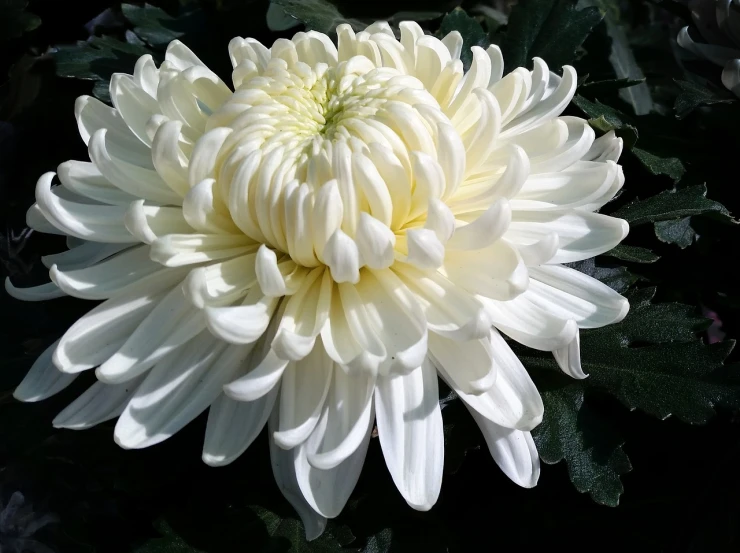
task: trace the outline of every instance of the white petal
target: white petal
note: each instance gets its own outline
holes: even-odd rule
[[[149,259],[149,248],[145,246],[138,246],[124,251],[101,262],[86,268],[66,271],[59,270],[55,265],[51,267],[50,276],[53,282],[62,290],[68,294],[78,298],[95,300],[106,299],[123,290],[129,285],[155,273],[167,270]]]
[[[233,400],[224,394],[220,395],[210,407],[204,442],[202,458],[205,463],[211,466],[222,466],[232,463],[247,449],[262,430],[268,419],[278,396],[279,387],[274,387],[269,393],[253,401],[247,402]]]
[[[319,537],[323,532],[326,526],[326,518],[320,515],[307,502],[298,484],[294,463],[294,451],[280,449],[271,437],[269,441],[270,445],[270,453],[274,478],[281,492],[300,516],[306,530],[306,538],[309,542]],[[272,436],[277,427],[278,418],[277,409],[273,409],[273,413],[268,422],[268,434]]]
[[[559,236],[559,250],[550,262],[555,263],[567,263],[590,258],[610,250],[622,241],[630,230],[626,221],[600,214],[576,210],[554,211],[514,211],[511,224],[504,238],[515,244],[529,245],[554,232]]]
[[[10,296],[21,301],[45,301],[67,296],[66,292],[58,287],[56,283],[52,282],[36,286],[24,288],[18,288],[13,285],[9,277],[5,278],[5,289]]]
[[[460,371],[460,365],[442,365],[434,361],[437,367],[446,380],[466,404],[486,418],[504,427],[529,431],[541,422],[544,410],[543,404],[538,391],[522,364],[497,331],[492,329],[490,348],[493,363],[497,371],[495,384],[485,393],[475,395],[466,392],[459,387],[453,376],[453,371]]]
[[[214,307],[206,306],[204,312],[208,328],[216,337],[233,344],[246,344],[254,342],[262,336],[266,330],[273,314],[278,304],[278,298],[263,296],[257,287],[253,287],[247,295],[242,305],[227,307]]]
[[[323,345],[319,340],[315,346],[312,352],[304,359],[288,366],[283,375],[280,390],[280,405],[279,428],[273,437],[276,443],[283,448],[288,449],[298,446],[306,440],[316,426],[323,408],[329,389],[334,370],[334,363],[327,355]]]
[[[447,244],[448,249],[475,250],[483,248],[493,243],[504,234],[509,226],[512,216],[508,201],[502,198],[493,203],[485,212],[481,213],[468,224],[457,228]]]
[[[587,377],[581,366],[580,345],[580,333],[577,332],[574,339],[567,345],[553,351],[553,355],[558,365],[565,374],[577,379],[583,379]]]
[[[444,440],[441,411],[439,405],[437,375],[434,366],[426,360],[421,366],[407,375],[383,377],[378,379],[375,395],[376,414],[379,438],[386,462],[395,484],[410,506],[418,510],[429,510],[436,502],[441,488],[444,451]]]
[[[352,371],[349,375],[340,366],[335,366],[331,388],[319,422],[306,443],[309,463],[314,467],[324,470],[332,469],[350,457],[361,445],[367,433],[368,425],[373,416],[373,393],[375,385],[374,375]]]
[[[505,474],[515,483],[526,488],[534,487],[539,479],[540,469],[540,462],[536,447],[530,433],[502,427],[481,416],[472,409],[469,409],[476,422],[481,429],[493,459]]]
[[[161,360],[148,374],[131,399],[118,420],[114,435],[116,442],[126,449],[147,447],[161,442],[172,436],[209,407],[221,393],[223,384],[234,375],[245,362],[251,350],[251,346],[227,346],[217,341],[208,332],[203,332],[177,351]]]
[[[339,283],[344,282],[357,283],[360,279],[359,269],[360,267],[360,259],[358,247],[354,240],[344,233],[341,229],[337,229],[331,236],[326,244],[323,254],[325,262],[329,267],[334,281]]]
[[[57,428],[62,428],[78,430],[87,429],[101,423],[119,416],[123,411],[126,405],[144,377],[139,377],[128,382],[120,384],[105,384],[101,382],[96,382],[54,418],[53,425]]]
[[[13,393],[13,397],[23,402],[37,402],[52,396],[69,386],[78,375],[61,372],[52,362],[53,353],[59,342],[58,340],[52,344],[37,358],[24,378]]]
[[[429,346],[429,354],[432,358],[436,366],[448,376],[455,388],[467,394],[481,394],[491,389],[497,379],[497,366],[494,361],[493,353],[489,339],[472,340],[468,342],[457,342],[431,333],[428,340]]]
[[[124,382],[146,371],[166,355],[186,343],[206,327],[203,314],[185,300],[182,290],[178,287],[169,292],[135,329],[117,351],[96,369],[98,379],[107,383],[117,383]]]
[[[575,320],[581,328],[595,328],[621,321],[626,315],[629,309],[629,303],[626,299],[606,285],[597,280],[571,268],[557,265],[544,265],[531,268],[530,273],[534,281],[528,291],[529,299],[543,309],[561,318]]]
[[[373,418],[369,417],[362,442],[351,455],[336,466],[326,470],[319,469],[311,465],[307,457],[307,445],[303,444],[293,449],[295,471],[298,484],[305,499],[314,511],[328,518],[334,518],[340,514],[347,502],[359,478],[369,444]]]
[[[277,384],[290,361],[278,358],[273,350],[269,349],[260,360],[258,349],[253,354],[257,361],[249,361],[255,366],[245,375],[224,386],[225,394],[233,399],[241,401],[253,401],[263,396],[272,390]]]
[[[117,351],[131,334],[162,300],[184,277],[184,271],[171,271],[163,273],[158,273],[135,284],[104,302],[79,319],[67,331],[61,339],[53,357],[54,364],[64,372],[75,373],[91,368],[102,363]]]

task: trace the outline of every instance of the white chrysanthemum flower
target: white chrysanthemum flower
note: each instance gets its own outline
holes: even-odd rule
[[[559,78],[540,59],[503,77],[501,50],[474,48],[471,69],[463,73],[459,32],[438,40],[407,21],[397,41],[387,23],[377,23],[358,33],[340,25],[337,48],[325,34],[309,32],[278,40],[269,50],[255,40],[236,38],[229,44],[235,93],[181,43],[173,41],[159,70],[148,55],[139,59],[133,75],[114,75],[110,89],[115,109],[87,96],[78,100],[75,113],[92,162],[67,161],[58,168],[59,186],[53,186],[54,173],[42,175],[27,221],[38,231],[69,235],[70,251],[45,257],[53,283],[32,289],[7,288],[19,299],[43,299],[66,294],[104,302],[83,317],[36,362],[15,396],[32,402],[61,390],[79,372],[96,367],[98,382],[55,418],[56,427],[83,429],[118,416],[114,438],[124,448],[142,448],[165,440],[210,407],[203,453],[205,463],[223,466],[238,457],[268,423],[274,473],[280,488],[304,519],[309,538],[319,535],[327,519],[339,515],[359,477],[375,420],[388,469],[409,505],[424,511],[436,503],[442,480],[443,440],[437,374],[459,394],[480,427],[495,461],[514,482],[529,488],[539,479],[539,460],[530,432],[541,420],[544,407],[534,383],[501,334],[533,348],[552,352],[563,371],[580,379],[579,328],[599,327],[623,319],[628,301],[602,283],[561,264],[593,257],[616,246],[629,231],[626,222],[594,212],[613,197],[624,181],[618,159],[623,143],[611,133],[597,139],[585,120],[559,116],[575,93],[576,73],[568,66]]]
[[[690,0],[688,4],[693,20],[705,42],[697,42],[691,37],[688,26],[681,29],[677,37],[677,44],[696,55],[724,68],[721,77],[723,85],[737,96],[740,96],[740,0]]]

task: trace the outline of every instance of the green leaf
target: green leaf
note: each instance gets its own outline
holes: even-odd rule
[[[506,34],[501,45],[505,64],[505,74],[520,66],[529,66],[533,57],[541,57],[552,69],[558,71],[562,66],[574,61],[576,52],[594,27],[602,20],[602,14],[595,6],[576,11],[575,0],[520,0],[514,7],[509,16]]]
[[[629,462],[621,450],[622,441],[601,416],[586,408],[589,395],[594,392],[611,394],[629,409],[639,409],[663,420],[672,414],[682,421],[696,424],[705,423],[714,415],[716,406],[732,408],[740,407],[740,368],[722,364],[733,348],[734,341],[705,345],[695,334],[706,327],[708,320],[696,315],[692,307],[675,303],[655,304],[651,302],[656,289],[649,288],[628,295],[631,306],[630,312],[623,322],[601,328],[581,331],[581,365],[588,378],[575,382],[560,373],[550,354],[516,347],[520,359],[532,373],[545,403],[545,419],[533,433],[541,456],[548,463],[566,460],[573,483],[579,491],[588,491],[597,502],[616,506],[622,489],[617,477],[629,470]]]
[[[712,86],[706,81],[702,87],[698,84],[687,81],[676,80],[676,84],[680,87],[681,91],[675,101],[674,108],[677,118],[682,119],[698,107],[710,105],[721,104],[734,103],[737,99],[726,91]]]
[[[683,249],[691,245],[694,241],[696,237],[696,233],[691,225],[691,217],[687,217],[676,220],[660,221],[655,223],[654,228],[656,237],[663,242],[674,244]]]
[[[629,459],[622,449],[623,440],[604,418],[595,413],[584,400],[584,388],[577,383],[559,388],[540,390],[545,408],[543,422],[532,432],[540,457],[545,463],[552,464],[565,460],[571,481],[579,492],[588,494],[598,503],[610,506],[617,506],[623,490],[620,475],[629,472],[632,468]]]
[[[362,551],[362,553],[389,553],[391,550],[393,535],[391,528],[386,528],[369,538],[366,546]]]
[[[41,19],[32,13],[25,11],[28,4],[27,0],[0,0],[0,42],[20,37],[25,33],[38,28],[41,23]]]
[[[681,160],[675,157],[661,157],[653,154],[642,149],[633,147],[632,152],[647,170],[654,175],[664,175],[670,177],[674,182],[678,182],[682,178],[686,171]]]
[[[136,35],[152,46],[163,46],[185,34],[196,23],[197,15],[191,14],[176,18],[171,16],[160,8],[147,4],[140,6],[129,4],[122,4],[121,8],[125,18],[134,25],[134,31]]]
[[[647,248],[631,246],[621,244],[602,255],[630,262],[639,263],[652,263],[660,259],[660,257]]]
[[[80,41],[75,45],[58,46],[53,54],[56,61],[56,72],[58,76],[96,81],[93,94],[102,100],[109,101],[108,84],[112,74],[118,72],[130,73],[139,57],[150,52],[147,48],[133,44],[125,43],[111,37],[94,37],[89,41]]]
[[[606,284],[616,291],[623,294],[638,280],[638,277],[630,272],[624,267],[609,267],[597,265],[594,257],[583,261],[564,264],[570,267],[590,276]]]
[[[271,540],[260,551],[266,553],[284,549],[277,549],[276,543],[287,540],[291,545],[287,553],[337,553],[346,551],[328,528],[320,537],[310,542],[305,540],[305,529],[301,522],[293,518],[283,518],[276,513],[262,507],[252,507],[253,512],[260,518],[265,525]],[[259,552],[252,549],[251,549],[255,553]]]
[[[579,86],[580,91],[587,94],[591,97],[601,94],[608,93],[626,88],[635,86],[645,82],[645,79],[637,79],[622,78],[618,79],[614,79],[586,82]]]
[[[184,541],[169,525],[166,521],[160,520],[156,525],[158,530],[162,535],[162,537],[149,540],[142,546],[135,549],[133,553],[206,553],[201,550],[193,548]]]
[[[602,103],[597,100],[593,102],[577,94],[573,99],[573,103],[589,117],[589,124],[594,128],[601,131],[603,133],[614,130],[617,135],[623,139],[627,148],[631,148],[636,142],[638,138],[638,131],[627,116],[618,110]]]
[[[282,7],[285,13],[299,20],[304,23],[307,29],[314,30],[325,33],[333,33],[338,25],[345,23],[350,24],[356,30],[360,30],[366,27],[364,23],[357,19],[349,19],[344,17],[335,5],[327,0],[271,0],[273,4],[277,5]]]
[[[457,8],[446,15],[443,19],[437,34],[440,38],[452,31],[459,31],[463,38],[463,46],[461,55],[461,59],[466,70],[469,68],[472,61],[472,57],[471,46],[478,46],[486,49],[490,43],[485,31],[477,20],[469,15],[462,9]]]
[[[699,185],[679,189],[665,191],[644,200],[636,200],[620,208],[612,215],[626,220],[633,226],[660,221],[672,220],[695,215],[711,215],[727,221],[732,220],[728,211],[721,203],[706,198],[706,185]]]

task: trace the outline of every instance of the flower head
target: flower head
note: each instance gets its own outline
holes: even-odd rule
[[[692,18],[700,33],[704,42],[698,42],[690,35],[688,26],[681,29],[677,38],[678,44],[695,55],[723,67],[721,78],[723,85],[737,96],[740,96],[740,0],[692,0],[688,2]]]
[[[474,47],[471,70],[463,72],[461,35],[454,31],[440,41],[406,21],[398,42],[387,23],[377,23],[356,34],[346,24],[337,28],[338,47],[324,34],[309,32],[278,40],[268,49],[255,40],[236,38],[229,44],[234,92],[181,43],[172,42],[159,69],[147,55],[139,60],[132,75],[115,75],[110,83],[114,109],[86,96],[78,101],[75,113],[92,162],[63,162],[54,187],[52,172],[41,177],[28,220],[33,229],[68,235],[71,250],[45,258],[53,283],[34,289],[7,288],[18,297],[35,300],[64,294],[103,301],[43,354],[15,394],[22,400],[39,400],[63,388],[77,373],[96,367],[97,383],[55,418],[56,427],[85,428],[118,416],[114,437],[123,448],[143,448],[166,439],[209,408],[203,461],[220,466],[236,459],[268,423],[274,472],[279,486],[304,519],[309,537],[319,535],[327,518],[339,515],[359,476],[375,420],[389,472],[409,505],[429,510],[440,492],[443,460],[442,418],[438,401],[438,374],[458,393],[481,428],[495,461],[513,481],[528,488],[537,482],[540,463],[529,431],[541,421],[544,408],[537,389],[502,335],[534,348],[551,351],[564,372],[581,379],[578,329],[602,326],[623,319],[629,303],[608,287],[562,264],[596,256],[616,246],[627,235],[627,223],[595,212],[616,194],[624,180],[617,161],[623,144],[612,132],[597,139],[585,120],[559,116],[575,93],[576,73],[568,66],[559,78],[539,59],[504,76],[500,49]]]

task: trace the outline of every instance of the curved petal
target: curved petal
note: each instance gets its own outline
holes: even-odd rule
[[[35,361],[24,378],[14,391],[12,396],[20,401],[29,402],[40,401],[52,396],[69,386],[76,378],[78,374],[62,373],[52,362],[53,353],[59,343],[58,339],[48,347],[44,351]]]
[[[415,509],[425,511],[430,509],[436,502],[441,488],[443,467],[444,441],[441,412],[439,404],[437,376],[434,366],[427,360],[417,369],[406,375],[379,377],[375,393],[376,415],[380,442],[387,465],[397,487],[409,505]]]

